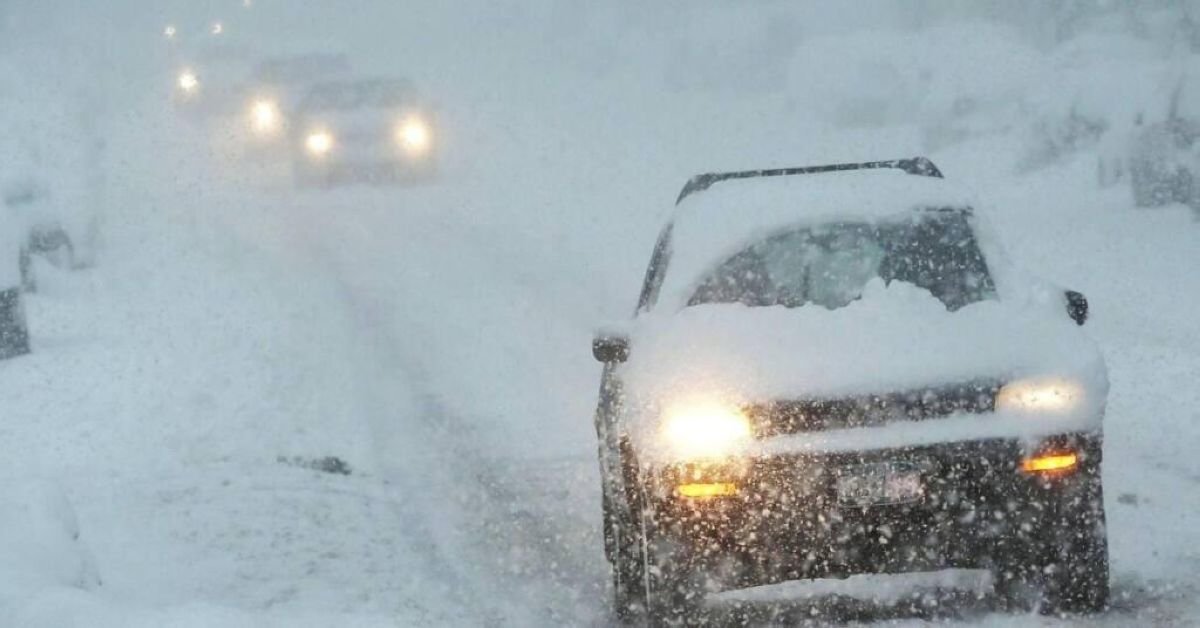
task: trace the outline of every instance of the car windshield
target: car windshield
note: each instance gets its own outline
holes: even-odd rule
[[[841,222],[796,228],[760,240],[718,265],[714,271],[702,280],[688,306],[711,303],[740,303],[751,306],[772,306],[799,307],[814,304],[831,310],[843,307],[860,297],[866,284],[873,279],[906,282],[927,289],[951,311],[995,295],[993,282],[963,211],[929,211],[917,213],[906,219],[878,223]]]
[[[314,86],[306,98],[302,108],[310,110],[344,110],[362,108],[381,108],[392,107],[412,101],[414,93],[412,85],[406,81],[379,81],[370,81],[330,83]]]
[[[317,78],[326,77],[350,71],[350,65],[346,56],[331,54],[315,54],[292,57],[272,59],[259,65],[255,70],[254,79],[261,82],[288,84],[310,82]]]

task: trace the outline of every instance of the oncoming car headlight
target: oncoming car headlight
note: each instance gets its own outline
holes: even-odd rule
[[[422,119],[413,117],[403,121],[396,129],[396,139],[405,150],[412,154],[424,154],[428,149],[431,142],[431,135],[429,127]]]
[[[272,134],[279,130],[281,123],[281,115],[279,107],[275,102],[268,99],[261,99],[254,102],[251,107],[250,113],[251,123],[255,132],[261,135]]]
[[[182,70],[177,78],[177,85],[180,90],[186,94],[191,94],[195,92],[199,89],[199,80],[196,74],[191,70]]]
[[[673,456],[686,460],[720,458],[733,454],[751,438],[751,427],[749,419],[740,411],[734,407],[717,403],[695,403],[670,407],[663,418],[661,433],[664,443]]]
[[[314,156],[322,156],[328,153],[332,150],[334,143],[334,138],[332,134],[327,131],[315,131],[306,136],[305,142],[305,146],[308,152]]]
[[[997,395],[995,404],[996,410],[1009,410],[1038,413],[1059,414],[1072,411],[1084,401],[1085,391],[1082,385],[1075,381],[1063,378],[1048,377],[1044,378],[1017,380],[1002,387]]]

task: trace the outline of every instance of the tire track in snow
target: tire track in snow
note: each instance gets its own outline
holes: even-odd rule
[[[378,286],[371,283],[371,273],[381,267],[371,256],[372,250],[344,247],[345,255],[336,256],[327,245],[328,230],[318,235],[309,231],[302,236],[313,260],[328,269],[369,358],[358,366],[367,380],[364,393],[371,398],[369,419],[380,438],[377,447],[380,465],[393,491],[400,493],[394,501],[398,516],[411,523],[415,517],[426,523],[424,537],[431,541],[430,570],[453,589],[453,596],[479,618],[481,625],[553,625],[591,623],[605,616],[603,580],[587,579],[599,558],[598,541],[581,552],[569,542],[581,535],[563,528],[562,495],[546,504],[547,490],[538,480],[548,477],[574,477],[580,474],[539,464],[513,464],[486,454],[483,439],[473,425],[446,407],[419,356],[437,347],[421,347],[424,334],[419,321],[405,320],[412,327],[399,329],[405,305],[376,295],[425,294],[418,286]],[[411,402],[407,416],[396,408],[406,401]],[[397,382],[403,382],[408,391],[397,390]],[[411,400],[396,398],[409,391]],[[319,224],[316,218],[303,224]]]

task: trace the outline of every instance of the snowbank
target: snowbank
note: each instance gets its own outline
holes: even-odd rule
[[[48,588],[67,588],[75,590],[95,589],[101,583],[90,552],[81,537],[74,510],[60,487],[52,482],[7,478],[0,487],[0,624],[13,625],[30,598]]]

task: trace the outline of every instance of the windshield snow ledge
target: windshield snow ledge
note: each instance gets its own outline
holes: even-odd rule
[[[985,414],[959,414],[940,419],[896,423],[878,427],[835,430],[780,436],[756,442],[749,447],[746,453],[753,457],[793,454],[805,454],[855,452],[996,439],[1036,440],[1041,437],[1063,433],[1099,431],[1102,421],[1102,412],[1089,408],[1069,415],[1052,417],[1011,412],[1000,412]]]

